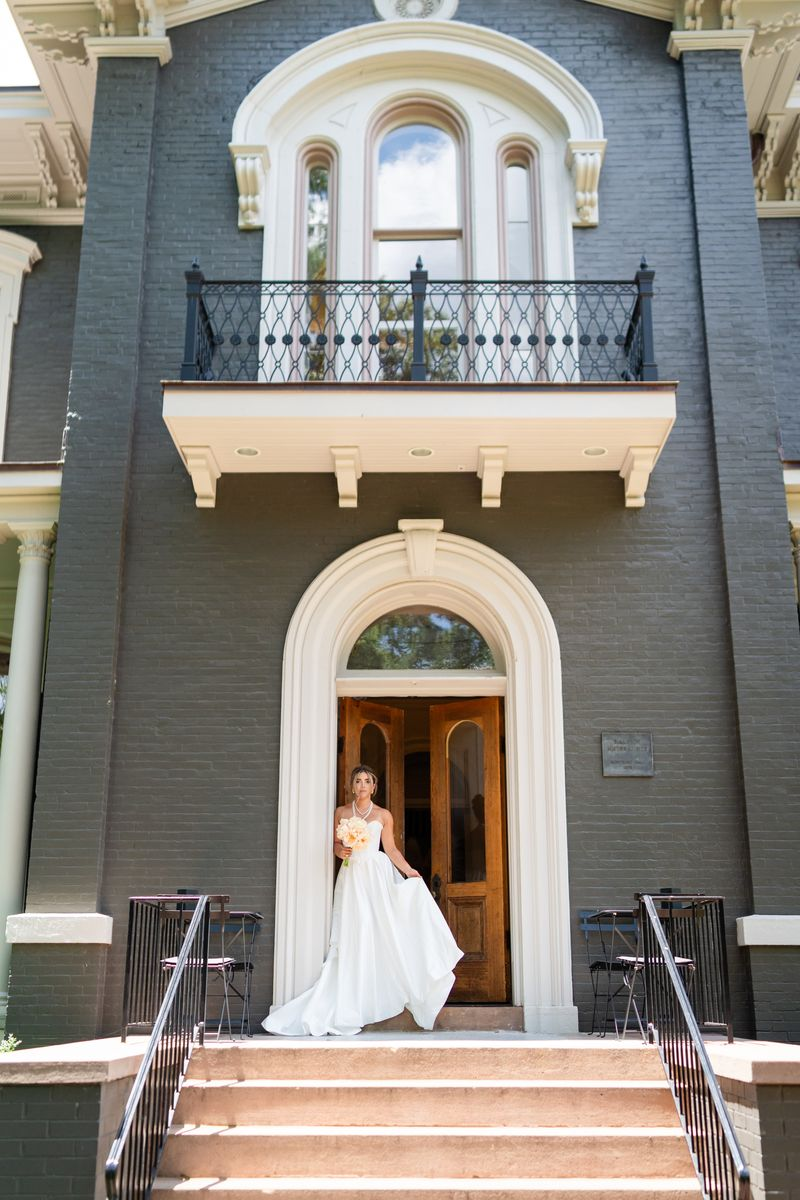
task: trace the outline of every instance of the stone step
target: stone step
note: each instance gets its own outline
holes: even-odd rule
[[[308,1040],[261,1037],[234,1042],[210,1042],[194,1051],[188,1071],[191,1079],[266,1079],[273,1080],[328,1079],[475,1079],[647,1080],[663,1080],[664,1073],[656,1048],[638,1042],[587,1038],[537,1040],[507,1035],[495,1042],[488,1039],[382,1038],[371,1041],[364,1034],[357,1039]]]
[[[213,1196],[214,1200],[251,1200],[257,1196],[270,1196],[272,1200],[325,1200],[328,1196],[356,1197],[360,1200],[506,1200],[510,1196],[520,1200],[671,1200],[698,1200],[702,1194],[698,1181],[693,1176],[684,1178],[601,1178],[591,1179],[503,1178],[465,1179],[375,1178],[224,1178],[160,1179],[156,1181],[153,1196]]]
[[[460,1032],[465,1031],[522,1031],[524,1027],[524,1013],[522,1007],[507,1005],[447,1005],[441,1010],[436,1019],[434,1027],[435,1032],[448,1031]],[[399,1032],[418,1033],[419,1029],[410,1013],[405,1011],[389,1019],[365,1027],[365,1032]]]
[[[666,1079],[650,1081],[474,1080],[242,1080],[190,1080],[185,1084],[180,1097],[177,1119],[184,1125],[299,1125],[350,1126],[356,1111],[363,1126],[499,1125],[508,1126],[589,1126],[601,1119],[604,1126],[629,1126],[634,1118],[637,1125],[666,1127],[680,1123]]]
[[[294,1176],[351,1175],[367,1178],[375,1175],[414,1178],[423,1166],[427,1177],[474,1178],[525,1178],[533,1166],[546,1177],[687,1177],[692,1164],[681,1128],[529,1127],[443,1127],[429,1129],[395,1127],[253,1126],[226,1127],[190,1125],[172,1127],[160,1166],[163,1176],[230,1178],[240,1175],[243,1164],[254,1175]]]

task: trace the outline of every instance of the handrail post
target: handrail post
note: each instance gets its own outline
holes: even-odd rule
[[[422,258],[418,257],[415,269],[410,272],[411,290],[412,294],[413,328],[411,381],[425,381],[427,376],[425,360],[425,344],[424,315],[428,273],[423,267]]]
[[[187,305],[184,357],[179,378],[183,381],[195,381],[199,378],[198,355],[199,314],[202,288],[205,278],[197,260],[193,260],[191,269],[185,272]]]
[[[655,272],[649,268],[644,256],[635,277],[638,290],[638,316],[641,328],[641,348],[642,352],[641,373],[641,380],[646,382],[658,380],[658,370],[655,358],[652,313],[652,304],[654,292],[653,284]]]

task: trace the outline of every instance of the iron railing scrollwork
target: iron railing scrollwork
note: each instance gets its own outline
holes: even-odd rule
[[[204,1036],[211,904],[222,897],[157,896],[131,898],[126,964],[123,1041],[131,1029],[152,1028],[150,1039],[123,1113],[122,1121],[105,1166],[107,1200],[148,1200],[194,1043],[203,1044]]]
[[[640,949],[648,1036],[657,1046],[678,1109],[700,1183],[706,1200],[751,1200],[749,1173],[701,1034],[700,1024],[709,1029],[726,1029],[732,1041],[721,897],[642,895],[638,896]]]
[[[182,380],[281,383],[425,382],[503,384],[655,381],[659,378],[654,356],[652,310],[654,272],[643,262],[633,281],[431,281],[420,260],[407,281],[207,281],[196,262],[187,273],[187,318]]]

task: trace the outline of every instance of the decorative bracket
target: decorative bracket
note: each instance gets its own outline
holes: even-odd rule
[[[625,506],[629,508],[640,508],[645,506],[645,495],[652,470],[659,452],[659,447],[631,447],[628,451],[619,474],[624,481],[625,489]]]
[[[233,159],[239,197],[239,215],[238,224],[240,229],[252,230],[264,227],[264,197],[266,174],[269,167],[269,154],[266,146],[243,146],[230,144],[229,149]]]
[[[482,507],[491,508],[498,508],[501,504],[501,496],[502,482],[506,467],[508,448],[504,446],[491,447],[481,446],[478,451],[478,476],[482,481]]]
[[[196,495],[196,508],[215,508],[217,481],[221,474],[211,449],[206,447],[181,447],[181,452],[184,458]]]
[[[54,177],[55,159],[44,132],[44,124],[30,122],[25,124],[25,135],[32,148],[37,163],[40,186],[42,190],[42,208],[53,209],[58,206],[58,189]]]
[[[329,447],[333,459],[339,497],[339,507],[348,508],[356,508],[358,503],[358,481],[362,474],[359,450],[358,446]]]
[[[435,572],[435,558],[438,535],[443,529],[444,523],[442,519],[403,519],[398,522],[398,529],[404,534],[409,572],[412,578],[431,577]]]
[[[566,165],[571,170],[575,191],[575,205],[576,213],[572,223],[578,226],[596,226],[599,220],[598,199],[599,178],[607,143],[605,139],[581,140],[571,139],[567,142]]]
[[[70,122],[55,122],[55,128],[61,139],[66,154],[70,179],[75,190],[77,207],[84,208],[86,198],[87,182],[86,158],[74,125]]]

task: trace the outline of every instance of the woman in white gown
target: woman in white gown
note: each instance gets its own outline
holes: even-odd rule
[[[432,1030],[437,1015],[444,1004],[454,983],[453,967],[462,956],[446,922],[418,872],[408,864],[394,842],[392,814],[372,802],[378,781],[373,769],[360,765],[351,774],[352,803],[337,808],[334,819],[334,852],[343,862],[335,888],[329,949],[317,982],[308,990],[270,1014],[262,1023],[267,1032],[291,1036],[359,1033],[364,1025],[387,1019],[408,1008],[419,1027]],[[366,821],[370,841],[365,849],[353,851],[336,839],[338,822],[355,815]]]

